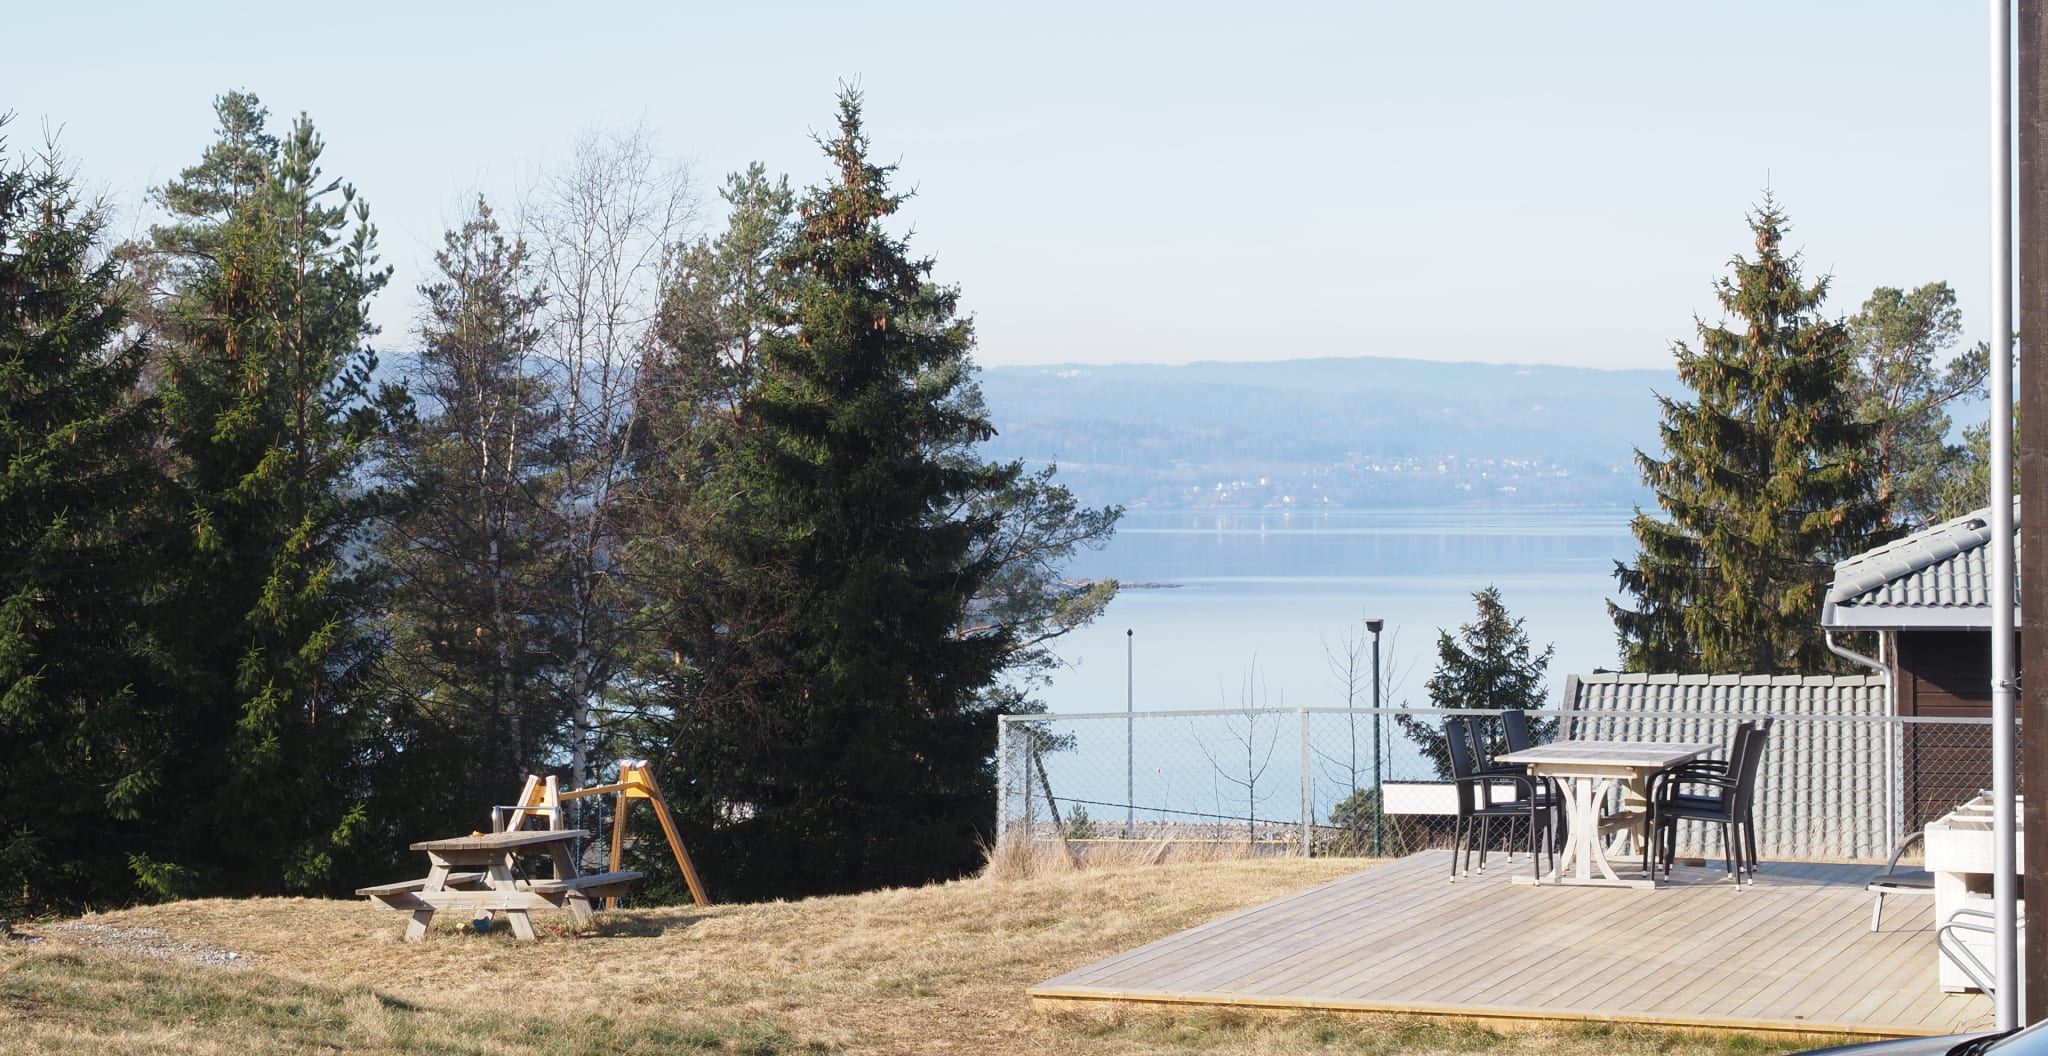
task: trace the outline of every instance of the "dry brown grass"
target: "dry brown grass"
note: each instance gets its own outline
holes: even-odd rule
[[[605,916],[594,934],[574,934],[567,914],[547,914],[541,943],[520,944],[503,935],[471,936],[441,922],[422,944],[399,942],[404,916],[360,903],[281,899],[185,902],[98,915],[88,921],[120,928],[160,928],[158,943],[238,952],[241,958],[222,967],[91,943],[111,933],[44,925],[27,929],[43,941],[0,943],[0,1051],[26,1054],[323,1052],[529,1054],[719,1052],[957,1053],[1014,1056],[1037,1053],[1499,1052],[1505,1056],[1722,1055],[1751,1048],[1739,1042],[1588,1028],[1499,1035],[1474,1029],[1383,1020],[1249,1017],[1215,1013],[1048,1015],[1030,1009],[1024,987],[1230,911],[1356,870],[1359,861],[1250,860],[1019,869],[1030,874],[803,902],[629,911]]]

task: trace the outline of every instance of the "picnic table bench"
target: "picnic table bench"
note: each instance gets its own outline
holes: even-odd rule
[[[413,914],[404,936],[408,942],[423,938],[438,910],[503,911],[516,937],[529,942],[536,938],[528,913],[535,909],[569,908],[581,924],[593,919],[592,899],[622,895],[630,882],[641,877],[639,872],[616,871],[580,876],[573,855],[574,842],[591,834],[586,829],[517,830],[413,843],[411,849],[427,853],[431,867],[426,877],[363,888],[356,892],[379,906]],[[521,855],[548,855],[554,866],[554,878],[527,880],[517,875],[516,860]]]

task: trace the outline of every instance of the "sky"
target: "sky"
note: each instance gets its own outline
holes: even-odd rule
[[[149,223],[145,192],[195,162],[213,136],[213,97],[237,88],[259,95],[280,132],[303,110],[327,140],[325,167],[368,199],[394,279],[376,307],[381,347],[404,348],[440,234],[479,192],[503,206],[582,133],[641,124],[697,176],[705,230],[722,220],[715,189],[724,174],[757,160],[803,187],[829,175],[811,134],[832,128],[838,85],[858,82],[876,157],[899,163],[897,187],[917,191],[898,218],[976,319],[982,365],[1273,359],[1360,355],[1668,369],[1672,343],[1719,316],[1712,289],[1732,256],[1754,250],[1743,218],[1768,190],[1787,214],[1809,276],[1831,276],[1830,315],[1851,315],[1873,288],[1945,280],[1957,289],[1970,342],[1988,337],[1988,17],[1983,4],[1906,2],[1530,3],[840,3],[708,4],[360,3],[344,5],[77,3],[14,4],[0,39],[0,112],[14,111],[10,150],[37,147],[50,127],[83,181],[121,207],[125,232]]]

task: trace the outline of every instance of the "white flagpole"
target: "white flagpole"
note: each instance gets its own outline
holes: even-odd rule
[[[2015,603],[2012,447],[2012,195],[2011,0],[1991,0],[1992,177],[1991,228],[1991,533],[1990,602],[1993,622],[1991,640],[1993,844],[1994,966],[1996,1025],[2001,1031],[2019,1027],[2019,996],[2015,789]]]

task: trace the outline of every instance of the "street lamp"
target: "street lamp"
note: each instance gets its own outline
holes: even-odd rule
[[[1381,713],[1380,637],[1384,623],[1383,619],[1369,619],[1364,622],[1372,637],[1373,655],[1372,672],[1374,713],[1373,717],[1374,819],[1373,857],[1382,857],[1382,843],[1383,787],[1381,769],[1381,724],[1383,717]]]
[[[1134,670],[1134,629],[1127,628],[1127,815],[1125,835],[1126,840],[1133,838],[1134,832]]]

